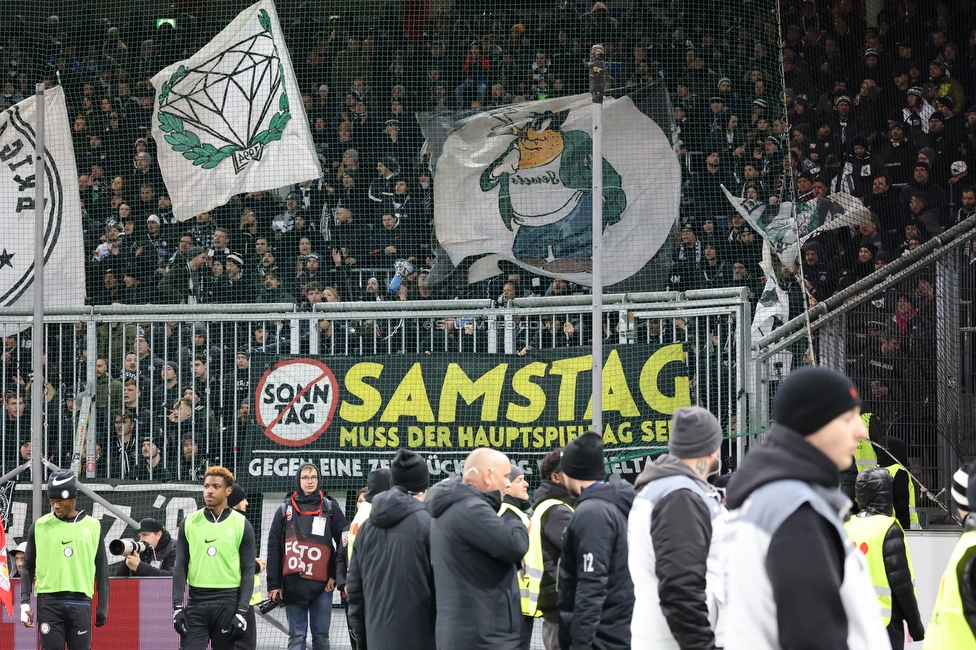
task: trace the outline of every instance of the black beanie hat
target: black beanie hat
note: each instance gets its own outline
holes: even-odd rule
[[[426,463],[419,453],[406,449],[399,449],[391,464],[391,473],[392,485],[403,487],[408,493],[418,493],[426,491],[429,486],[429,471]]]
[[[773,421],[804,436],[814,433],[842,414],[861,404],[855,385],[847,376],[835,370],[825,367],[809,366],[791,372],[780,385],[774,400]]]
[[[247,499],[246,492],[235,482],[232,486],[232,491],[227,500],[227,505],[232,508]]]
[[[49,499],[72,499],[77,497],[78,487],[75,473],[68,469],[62,469],[54,472],[49,476],[47,490]]]
[[[602,436],[592,431],[590,431],[576,438],[569,443],[563,452],[560,464],[562,472],[571,478],[581,480],[601,480],[605,478],[606,474],[604,463],[604,445]]]
[[[390,488],[391,484],[391,469],[379,468],[370,472],[367,479],[367,488],[364,497],[365,501],[371,503],[374,497]]]

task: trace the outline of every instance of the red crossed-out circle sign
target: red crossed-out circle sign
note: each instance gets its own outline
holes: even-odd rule
[[[304,446],[314,441],[329,428],[338,402],[338,383],[331,369],[321,361],[305,358],[281,360],[265,371],[258,383],[255,393],[255,418],[267,437],[278,444],[295,447]]]

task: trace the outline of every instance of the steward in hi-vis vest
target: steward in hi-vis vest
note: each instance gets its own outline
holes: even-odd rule
[[[893,515],[891,478],[886,469],[880,467],[866,470],[858,475],[856,490],[861,509],[857,516],[848,520],[844,527],[854,545],[864,556],[878,600],[893,650],[901,650],[905,643],[904,628],[906,622],[913,642],[924,639],[924,629],[920,615],[913,581],[914,575],[909,551],[902,528]]]
[[[877,450],[879,466],[886,467],[892,478],[894,515],[905,530],[911,529],[916,530],[920,529],[919,517],[916,508],[916,489],[915,482],[906,469],[908,464],[907,447],[902,440],[889,436],[882,439],[880,444],[882,448]]]
[[[869,412],[860,414],[860,416],[865,428],[868,432],[868,436],[860,440],[854,455],[856,468],[858,473],[870,468],[878,466],[878,459],[875,447],[870,442],[877,439],[871,437],[873,424],[875,431],[878,431],[879,422],[877,416]]]
[[[255,650],[257,642],[256,625],[256,618],[254,607],[262,601],[262,597],[260,585],[260,573],[264,570],[266,563],[262,558],[256,557],[254,569],[254,587],[248,605],[246,634],[235,641],[234,650]],[[249,504],[246,493],[236,482],[226,503],[234,510],[244,514]]]
[[[976,576],[974,561],[976,557],[976,513],[971,511],[972,503],[976,502],[976,461],[960,468],[953,476],[951,495],[963,521],[963,531],[950,557],[941,581],[931,619],[927,627],[923,650],[976,650]]]
[[[344,542],[346,546],[347,560],[347,565],[352,556],[356,537],[362,525],[370,516],[373,498],[390,488],[391,476],[390,469],[380,468],[370,472],[367,478],[367,488],[364,494],[364,500],[357,510],[354,518],[349,527],[348,533]]]
[[[542,638],[546,650],[558,650],[557,580],[559,559],[562,552],[563,535],[569,523],[576,500],[570,496],[560,478],[560,464],[562,448],[549,451],[540,463],[541,484],[533,494],[533,505],[529,530],[529,548],[525,557],[526,572],[529,578],[529,603],[528,616],[542,617]]]
[[[390,488],[391,474],[390,468],[378,468],[370,472],[367,478],[367,486],[363,496],[363,501],[358,505],[355,516],[352,522],[342,534],[342,552],[346,555],[347,575],[356,539],[361,528],[371,515],[373,498]],[[346,622],[352,650],[357,650],[356,638],[348,614],[348,602],[347,595],[343,591],[342,596],[343,607],[347,610]]]
[[[206,507],[188,515],[180,525],[177,540],[177,553],[173,576],[174,627],[182,638],[181,650],[205,650],[209,642],[213,650],[232,650],[236,640],[248,636],[248,604],[252,596],[256,553],[255,539],[252,527],[242,514],[228,506],[228,499],[233,491],[234,475],[224,467],[212,466],[206,470],[204,477],[204,500]],[[184,590],[189,584],[189,597],[184,607]]]
[[[51,512],[37,520],[28,531],[24,562],[21,571],[21,619],[26,627],[35,627],[35,614],[30,607],[31,585],[33,581],[37,600],[36,622],[40,632],[40,649],[45,650],[64,650],[66,643],[69,650],[88,650],[91,646],[91,601],[97,585],[96,627],[106,625],[109,599],[109,576],[105,549],[102,543],[100,523],[76,509],[77,481],[75,474],[69,470],[59,470],[49,475],[47,489]]]
[[[503,495],[501,505],[498,513],[501,517],[519,521],[528,531],[530,526],[529,517],[525,514],[525,510],[528,506],[528,486],[522,469],[512,462],[509,476],[511,483]],[[530,577],[524,559],[516,575],[519,584],[520,600],[520,606],[522,614],[522,634],[520,650],[528,650],[531,640],[534,617],[528,612],[532,611],[530,593]]]

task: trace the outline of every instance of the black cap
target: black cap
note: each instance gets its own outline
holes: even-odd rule
[[[77,477],[73,471],[66,469],[61,469],[54,472],[49,476],[47,490],[49,499],[72,499],[77,497]]]
[[[861,404],[856,388],[850,379],[838,371],[824,367],[809,366],[795,370],[783,380],[775,397],[773,419],[777,423],[804,436],[814,433],[842,414]]]
[[[374,497],[390,488],[391,484],[391,469],[379,468],[370,472],[367,478],[367,489],[364,496],[366,501],[371,503]]]
[[[147,517],[142,519],[139,524],[139,527],[133,532],[137,534],[144,532],[162,532],[164,529],[162,525],[156,519]]]
[[[418,493],[426,491],[429,486],[429,471],[426,463],[421,455],[408,449],[399,449],[391,464],[391,481],[393,486],[400,486],[410,493]]]
[[[562,472],[571,478],[582,480],[601,480],[605,478],[606,474],[604,462],[604,445],[602,436],[592,431],[590,431],[571,441],[564,450],[560,463]]]

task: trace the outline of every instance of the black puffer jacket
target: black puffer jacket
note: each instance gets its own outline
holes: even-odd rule
[[[435,647],[435,625],[434,580],[430,557],[430,531],[431,519],[422,502],[410,496],[399,485],[374,497],[370,516],[358,532],[354,554],[347,574],[348,618],[359,650],[428,650]]]
[[[533,508],[537,508],[544,500],[555,499],[566,505],[555,505],[547,510],[541,520],[542,547],[544,564],[544,571],[540,587],[538,607],[543,613],[544,618],[553,623],[558,623],[557,598],[557,588],[558,566],[563,547],[563,536],[572,515],[572,508],[576,502],[568,493],[564,486],[549,480],[543,480],[540,486],[533,494]]]
[[[559,638],[561,650],[629,650],[631,643],[630,625],[635,601],[634,591],[628,567],[628,545],[627,538],[628,516],[635,497],[634,488],[618,476],[613,474],[609,481],[586,488],[579,497],[563,541],[563,554],[560,563],[558,602],[559,618]]]
[[[462,482],[458,475],[435,484],[429,491],[426,500],[427,510],[433,518],[429,535],[437,598],[436,642],[437,648],[469,650],[514,650],[520,647],[522,621],[519,588],[516,578],[516,568],[528,549],[528,532],[520,522],[497,516],[501,502],[499,492],[484,493]]]
[[[333,548],[329,564],[329,578],[336,580],[336,587],[342,588],[346,581],[346,560],[342,548],[342,531],[349,525],[337,502],[318,491],[322,488],[320,478],[315,492],[305,497],[300,484],[301,471],[307,467],[315,468],[318,477],[318,468],[313,464],[308,463],[301,466],[296,474],[296,490],[275,513],[268,535],[267,590],[282,589],[283,603],[306,607],[323,593],[327,583],[303,577],[298,574],[283,575],[285,554],[286,518],[288,508],[292,506],[292,515],[297,530],[319,543]],[[322,514],[330,520],[324,535],[312,535],[313,522],[316,516],[299,514],[292,505],[292,495],[299,509],[305,512],[317,511],[322,506]]]
[[[915,595],[911,572],[908,562],[904,532],[899,525],[892,525],[888,530],[883,543],[883,558],[892,596],[891,625],[901,626],[902,619],[907,623],[912,639],[918,641],[923,639],[924,629]],[[892,484],[891,478],[885,467],[867,469],[858,475],[856,486],[857,498],[862,507],[858,517],[878,516],[893,517]]]
[[[140,554],[140,563],[135,571],[130,570],[127,564],[123,561],[116,574],[119,577],[126,577],[137,576],[141,577],[158,576],[172,576],[176,557],[176,543],[169,532],[164,530],[156,547]]]

